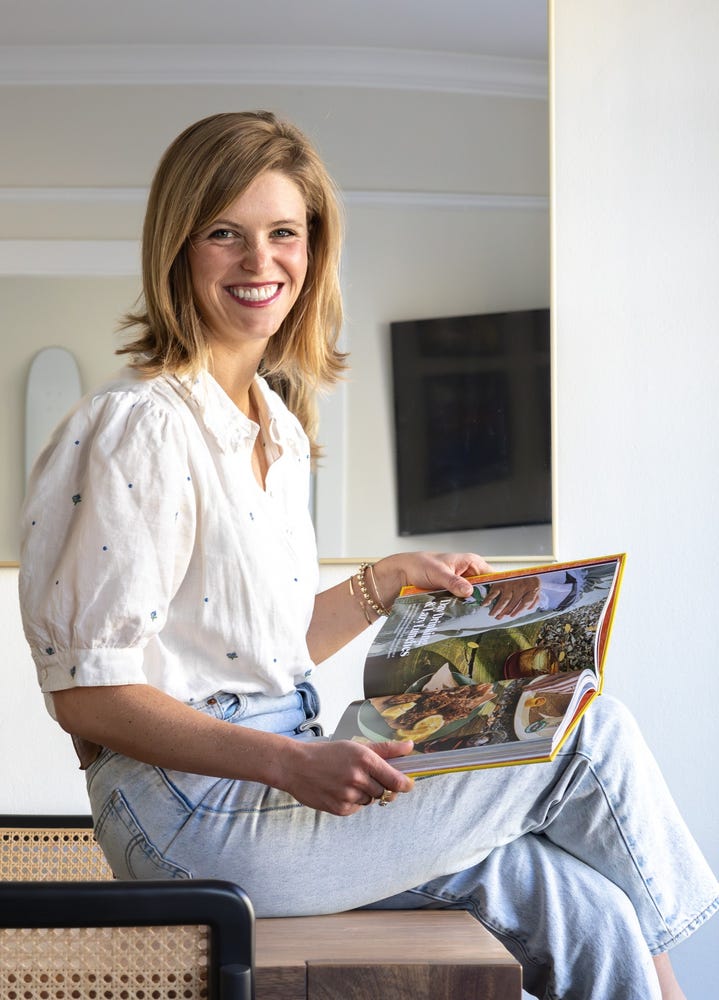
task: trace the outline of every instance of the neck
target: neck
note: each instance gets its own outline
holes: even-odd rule
[[[235,355],[228,356],[213,350],[212,361],[210,371],[217,382],[240,410],[252,419],[257,417],[256,407],[252,400],[251,388],[262,356],[248,361],[245,357],[239,358]]]

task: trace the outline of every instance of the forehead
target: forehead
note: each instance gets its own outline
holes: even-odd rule
[[[303,193],[293,179],[280,171],[265,171],[256,177],[240,194],[222,209],[218,214],[223,217],[240,220],[244,218],[261,221],[293,220],[299,222],[305,221],[307,214],[307,206]]]

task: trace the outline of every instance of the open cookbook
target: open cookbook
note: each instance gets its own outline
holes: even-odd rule
[[[414,740],[413,753],[392,760],[393,767],[412,775],[551,760],[602,687],[605,656],[625,560],[624,554],[472,577],[473,594],[464,600],[446,592],[404,588],[368,651],[364,674],[364,699],[347,707],[332,738],[365,741]]]

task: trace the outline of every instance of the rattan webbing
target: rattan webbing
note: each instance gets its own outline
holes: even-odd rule
[[[112,873],[94,837],[92,829],[74,828],[53,828],[1,827],[0,832],[0,879],[7,881],[97,881],[112,879]]]
[[[207,997],[209,930],[203,926],[17,929],[0,928],[0,996],[5,1000],[202,1000]]]

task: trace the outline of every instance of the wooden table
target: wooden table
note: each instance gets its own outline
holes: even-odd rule
[[[521,966],[499,942],[465,911],[360,911],[316,917],[261,919],[256,924],[256,1000],[516,1000],[521,998]]]

